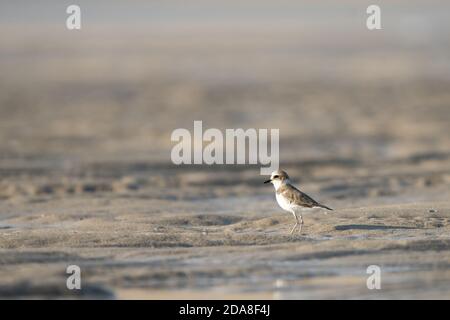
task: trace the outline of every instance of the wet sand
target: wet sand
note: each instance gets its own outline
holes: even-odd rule
[[[130,172],[127,179],[114,177],[122,171],[113,166],[99,178],[89,177],[98,183],[75,183],[59,182],[28,185],[28,189],[41,190],[32,195],[15,195],[2,202],[0,293],[2,297],[21,297],[68,298],[74,295],[65,288],[65,268],[71,264],[79,265],[82,271],[83,287],[80,296],[100,298],[260,298],[290,299],[343,298],[449,298],[450,270],[449,266],[450,230],[449,174],[423,173],[418,177],[410,172],[394,173],[396,166],[408,167],[400,163],[390,165],[392,173],[377,174],[385,168],[372,168],[370,175],[321,179],[315,176],[303,184],[304,189],[336,209],[328,215],[320,211],[306,214],[303,235],[288,235],[294,219],[275,204],[272,188],[262,184],[256,170],[222,171],[207,174],[176,168]],[[366,286],[366,268],[374,263],[382,269],[382,291],[369,291]],[[343,173],[356,169],[331,164],[320,166],[322,171],[334,170]],[[217,175],[226,175],[237,184],[223,184],[215,180]],[[286,168],[295,174],[295,167],[309,168],[312,172],[317,165],[296,164]],[[172,185],[156,188],[157,181],[164,185],[166,175],[172,178]],[[447,166],[450,159],[432,162]],[[141,180],[130,177],[139,175]]]
[[[82,33],[68,34],[49,23],[38,29],[10,22],[0,29],[0,235],[0,298],[236,299],[419,299],[450,299],[450,73],[448,21],[430,6],[417,4],[408,13],[395,5],[386,14],[385,27],[389,32],[368,34],[354,14],[360,7],[353,1],[332,19],[311,3],[301,9],[273,11],[267,3],[251,20],[239,20],[229,8],[215,21],[192,16],[187,28],[185,20],[171,25],[164,19],[122,27],[86,24]],[[273,188],[262,183],[267,178],[259,175],[259,166],[175,166],[170,162],[171,132],[178,128],[192,129],[194,120],[203,120],[205,128],[280,128],[280,162],[302,191],[336,210],[326,215],[321,211],[305,214],[303,235],[288,235],[294,219],[276,205]],[[76,292],[66,289],[66,266],[74,264],[82,268],[82,290]],[[382,270],[381,290],[367,290],[367,266],[378,265]],[[240,8],[251,16],[251,3]],[[334,21],[339,27],[327,27]]]

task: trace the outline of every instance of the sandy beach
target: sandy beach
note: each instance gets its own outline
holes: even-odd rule
[[[110,19],[102,16],[104,1],[84,6],[89,14],[81,32],[68,32],[58,23],[60,6],[44,1],[46,23],[16,21],[10,17],[22,10],[20,5],[8,4],[0,15],[7,20],[0,30],[0,250],[0,298],[113,299],[450,299],[450,63],[449,22],[443,14],[450,6],[433,0],[442,7],[415,3],[408,12],[403,10],[406,0],[385,5],[384,31],[369,33],[364,25],[365,6],[350,0],[341,8],[331,2],[327,8],[336,15],[324,14],[325,8],[312,2],[265,2],[254,12],[254,1],[244,1],[238,9],[226,4],[205,6],[203,1],[194,1],[193,9],[171,10],[178,5],[136,4],[136,20],[132,10],[124,10],[123,22],[119,23],[121,8],[112,6]],[[262,184],[268,178],[259,174],[260,165],[174,165],[171,161],[171,132],[178,128],[192,129],[194,120],[202,120],[207,128],[280,128],[280,162],[297,186],[315,199],[334,208],[332,212],[315,211],[304,215],[303,234],[288,235],[294,218],[277,206],[272,186]],[[82,273],[82,291],[66,289],[66,267],[78,264]],[[368,265],[381,267],[381,290],[369,290],[366,285]],[[150,20],[144,12],[152,12]]]

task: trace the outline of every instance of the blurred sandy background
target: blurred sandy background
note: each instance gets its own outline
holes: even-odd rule
[[[450,298],[450,36],[449,3],[445,1],[377,1],[382,10],[382,31],[366,30],[366,8],[373,1],[196,1],[77,1],[82,10],[82,31],[67,31],[65,10],[71,1],[1,1],[0,6],[0,298],[36,297],[163,298]],[[280,162],[305,192],[336,209],[333,214],[305,216],[304,235],[288,236],[293,218],[276,206],[272,188],[263,185],[258,166],[173,166],[170,160],[170,133],[177,128],[193,129],[193,120],[202,120],[205,128],[280,128]],[[82,269],[84,289],[77,294],[65,289],[65,267],[77,263]],[[371,263],[383,267],[383,290],[367,291],[365,269]]]

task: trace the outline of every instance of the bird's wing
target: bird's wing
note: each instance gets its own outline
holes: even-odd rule
[[[287,185],[280,188],[279,192],[284,198],[288,200],[290,204],[297,204],[297,205],[311,208],[320,204],[310,197],[293,186],[289,185]]]
[[[287,185],[280,188],[279,193],[283,195],[291,204],[297,204],[297,205],[309,208],[318,207],[324,208],[329,210],[333,210],[332,209],[319,203],[306,194],[299,190],[295,187],[291,185]]]

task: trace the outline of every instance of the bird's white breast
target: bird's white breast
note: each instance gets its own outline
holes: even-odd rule
[[[291,204],[290,203],[284,196],[280,194],[276,194],[276,198],[277,202],[281,208],[287,211],[291,212],[294,206]]]

